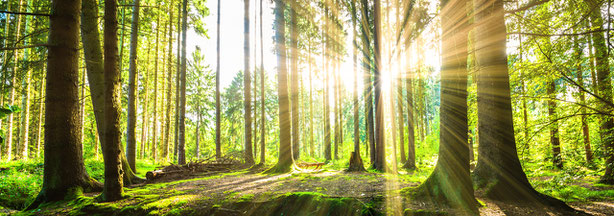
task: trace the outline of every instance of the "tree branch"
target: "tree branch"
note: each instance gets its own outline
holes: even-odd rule
[[[24,49],[38,47],[46,47],[50,45],[48,44],[36,44],[32,45],[23,46],[13,47],[6,47],[0,48],[0,51],[11,50]]]
[[[0,10],[0,13],[10,14],[19,15],[23,15],[40,16],[44,16],[48,17],[51,15],[47,14],[36,13],[22,12],[16,12],[6,11]]]

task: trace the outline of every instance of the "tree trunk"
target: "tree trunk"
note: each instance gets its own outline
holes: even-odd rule
[[[45,141],[43,181],[42,189],[34,201],[27,209],[37,208],[42,203],[62,200],[68,197],[76,197],[80,191],[88,192],[102,189],[100,183],[89,177],[85,169],[78,134],[81,126],[79,121],[73,117],[78,115],[79,110],[78,97],[78,68],[79,44],[80,1],[53,0],[51,6],[52,16],[49,17],[49,27],[47,69],[47,93],[45,97]]]
[[[136,171],[136,117],[137,112],[136,101],[137,91],[136,86],[138,81],[137,78],[137,54],[138,42],[139,20],[139,0],[135,0],[134,2],[132,18],[130,43],[129,64],[128,98],[127,121],[126,153],[126,155],[130,168],[134,171]]]
[[[104,132],[105,130],[105,111],[104,106],[105,102],[104,95],[105,90],[104,83],[104,70],[102,50],[100,44],[100,35],[98,29],[98,9],[96,0],[83,0],[82,12],[81,33],[83,44],[85,62],[93,109],[96,121],[96,127],[99,134],[99,140],[102,146],[106,145]],[[120,154],[121,157],[122,167],[124,171],[124,184],[129,185],[141,182],[144,180],[138,177],[137,177],[128,164],[126,157],[122,154]]]
[[[163,156],[163,161],[169,161],[169,153],[170,149],[169,141],[170,143],[171,114],[170,116],[172,105],[171,95],[172,91],[172,58],[171,60],[172,54],[172,39],[173,41],[172,33],[172,29],[173,11],[171,7],[169,7],[170,14],[168,26],[168,51],[167,55],[168,60],[167,65],[167,85],[166,104],[167,102],[166,108],[165,125],[166,125],[164,133],[165,140],[163,142],[164,149]]]
[[[328,5],[324,5],[324,17],[325,23],[323,29],[323,44],[324,67],[323,71],[324,75],[323,84],[323,108],[324,130],[324,152],[325,160],[328,161],[332,159],[331,150],[330,125],[330,118],[329,87],[329,76],[330,52],[329,45],[330,47],[329,30],[329,24],[330,20],[328,18],[329,14],[329,10]]]
[[[216,92],[215,94],[216,120],[215,139],[216,159],[221,159],[221,114],[220,91],[220,40],[221,42],[220,36],[221,6],[221,0],[218,0],[217,3],[218,4],[217,9],[217,24],[216,28],[217,38],[216,45],[217,43],[216,74]]]
[[[442,202],[471,214],[475,214],[479,212],[477,208],[478,204],[475,198],[470,176],[468,136],[467,107],[467,59],[468,55],[467,42],[469,26],[465,8],[468,1],[451,1],[444,0],[441,2],[442,8],[441,14],[442,38],[442,63],[441,74],[440,141],[438,160],[435,169],[426,181],[419,186],[418,190],[420,194],[434,200],[438,203]],[[447,53],[453,53],[456,55],[444,55]]]
[[[200,138],[200,123],[201,119],[200,110],[198,110],[196,126],[195,137],[195,156],[197,159],[200,158],[199,155],[199,150],[200,142],[199,144]]]
[[[179,133],[180,111],[180,102],[181,98],[180,93],[181,87],[180,89],[181,73],[181,56],[182,58],[181,49],[182,48],[181,43],[182,39],[181,34],[183,30],[178,30],[182,25],[183,16],[182,9],[182,1],[179,1],[178,8],[178,17],[177,24],[178,28],[177,35],[177,52],[176,83],[175,114],[175,132],[174,137],[175,139],[173,151],[173,157],[175,161],[178,157],[177,153],[179,141]]]
[[[591,27],[597,31],[592,33],[593,45],[595,49],[595,58],[597,77],[597,86],[599,93],[598,93],[608,103],[612,101],[612,88],[609,61],[609,54],[605,39],[602,31],[603,27],[603,20],[600,9],[601,3],[595,0],[587,1],[589,8],[594,8],[590,13]],[[614,184],[614,138],[613,134],[614,125],[614,121],[611,117],[605,116],[601,119],[600,134],[604,144],[605,162],[605,173],[600,179],[600,183],[609,184]],[[609,107],[605,101],[599,104],[602,111],[611,112],[612,107]]]
[[[249,19],[249,0],[244,0],[244,122],[245,126],[244,137],[244,151],[245,163],[248,165],[253,165],[254,163],[252,149],[252,129],[251,90],[251,76],[249,64],[250,58],[250,50]]]
[[[308,61],[309,81],[309,97],[308,101],[309,107],[309,154],[311,157],[315,157],[315,151],[314,134],[313,119],[314,121],[313,100],[313,81],[312,60],[312,56],[311,58],[312,53],[311,38],[309,38],[308,41],[309,45],[308,58],[307,63]]]
[[[395,173],[397,170],[397,156],[396,152],[397,146],[396,140],[397,142],[397,129],[396,124],[397,124],[399,120],[398,121],[396,117],[395,102],[395,79],[396,79],[393,74],[392,70],[390,70],[390,77],[391,81],[390,86],[390,109],[391,113],[390,114],[391,119],[392,145],[392,169]],[[402,132],[402,130],[398,132]]]
[[[157,134],[158,130],[157,125],[158,127],[158,111],[157,113],[158,107],[158,63],[159,57],[158,53],[159,43],[159,32],[160,16],[157,10],[156,15],[157,19],[155,24],[159,27],[156,27],[156,34],[154,54],[154,76],[153,109],[153,113],[152,126],[153,126],[151,142],[151,156],[154,162],[158,160],[157,150],[158,144]]]
[[[561,149],[559,135],[558,131],[559,131],[556,113],[556,109],[557,105],[555,100],[556,98],[556,86],[554,80],[550,79],[547,84],[547,93],[550,98],[547,103],[548,107],[548,115],[550,122],[550,141],[552,148],[553,160],[553,164],[556,168],[561,169],[563,168],[563,163],[561,153]]]
[[[265,133],[266,129],[265,118],[265,84],[266,80],[264,72],[264,58],[263,35],[263,0],[260,0],[260,45],[261,59],[260,66],[261,72],[260,70],[261,82],[261,105],[261,141],[260,164],[265,164],[265,154],[266,150],[265,145],[266,140]]]
[[[8,116],[6,137],[7,155],[6,160],[9,161],[13,159],[12,156],[13,134],[13,128],[14,114],[10,113]],[[12,83],[9,99],[9,103],[12,107],[14,105],[16,92],[15,91],[15,87],[17,83],[17,74],[19,55],[19,50],[15,50],[13,56],[14,54],[14,64],[11,77],[11,85]],[[16,15],[17,17],[15,40],[16,41],[20,40],[21,35],[21,31],[22,15]],[[19,0],[18,7],[17,11],[21,12],[23,0]],[[15,156],[16,158],[19,156]]]
[[[121,91],[120,74],[118,66],[117,14],[117,0],[107,0],[104,4],[105,11],[104,12],[104,127],[105,125],[104,136],[103,155],[105,167],[104,173],[105,179],[103,191],[100,198],[104,201],[113,201],[121,199],[123,195],[123,172],[121,160],[121,144],[120,119],[121,103],[120,99]]]
[[[483,190],[485,195],[491,199],[498,200],[525,202],[536,204],[542,203],[566,209],[571,209],[561,201],[539,193],[533,189],[522,169],[517,153],[513,125],[513,121],[506,50],[506,28],[504,20],[503,0],[498,0],[491,3],[486,0],[480,0],[474,5],[480,5],[480,9],[488,4],[488,9],[476,14],[476,59],[480,69],[477,75],[478,121],[479,140],[477,165],[473,172],[473,179],[478,189]]]
[[[415,137],[414,126],[415,128],[414,119],[414,104],[413,89],[412,82],[413,78],[413,74],[409,74],[406,80],[407,104],[407,125],[408,123],[407,130],[408,134],[407,153],[407,161],[404,163],[403,168],[412,170],[416,168],[415,145]]]
[[[39,90],[39,108],[37,128],[36,152],[36,158],[39,159],[40,157],[40,152],[42,137],[42,124],[44,116],[43,117],[44,106],[45,102],[44,101],[45,93],[44,95],[45,89],[45,84],[44,86],[45,80],[44,74],[41,78]]]
[[[358,76],[359,78],[357,67],[357,46],[353,44],[352,49],[353,68],[354,76],[353,105],[353,129],[354,150],[351,154],[349,164],[348,171],[365,171],[361,156],[360,155],[360,146],[359,123],[359,113],[358,90]],[[351,0],[350,10],[352,14],[352,19],[353,43],[357,45],[357,23],[358,25],[356,14],[356,0]]]
[[[298,57],[299,53],[298,44],[298,39],[297,14],[298,5],[296,1],[290,1],[290,32],[291,74],[291,98],[292,140],[292,154],[294,159],[298,161],[299,155],[299,144],[300,140],[299,131],[299,101],[298,78]]]
[[[180,83],[181,87],[180,102],[179,125],[179,136],[177,150],[177,158],[178,164],[182,165],[186,163],[185,152],[185,122],[186,100],[186,66],[187,61],[186,54],[187,23],[187,0],[183,0],[182,9],[182,42],[181,66],[181,79]]]
[[[279,108],[279,144],[278,163],[272,168],[266,171],[270,173],[289,172],[293,163],[291,155],[291,132],[290,111],[287,78],[285,29],[284,11],[286,7],[283,0],[274,0],[275,6],[274,12],[275,16],[275,45],[277,56],[278,68],[277,66],[278,74],[278,86]]]
[[[20,146],[19,157],[23,160],[28,160],[29,131],[30,105],[30,86],[29,81],[30,83],[32,71],[29,67],[26,71],[26,75],[22,82],[23,89],[22,100],[22,104],[20,132],[20,142],[21,142]],[[27,58],[28,54],[26,51],[25,58]],[[81,135],[80,138],[82,143]],[[83,112],[78,112],[81,113]]]
[[[386,171],[384,126],[384,118],[382,86],[381,70],[382,66],[381,51],[382,38],[381,31],[381,17],[380,0],[376,0],[374,10],[374,20],[375,30],[373,38],[374,38],[374,80],[373,84],[375,100],[375,129],[374,133],[375,137],[375,158],[372,168],[379,171]]]
[[[141,139],[139,151],[139,157],[143,159],[144,157],[145,159],[145,150],[148,137],[149,127],[149,110],[148,112],[149,104],[149,77],[150,75],[147,66],[144,67],[146,67],[145,71],[144,76],[145,77],[143,90],[145,94],[144,93],[143,106],[142,104],[143,110],[142,114],[141,135]],[[144,63],[148,66],[149,60],[149,50],[151,49],[147,49],[146,61]],[[152,43],[148,43],[148,47]]]
[[[589,129],[586,117],[586,111],[584,107],[580,108],[581,117],[580,118],[584,144],[586,161],[588,163],[592,163],[593,158],[591,146]],[[574,56],[575,56],[574,60],[578,62],[582,62],[582,53],[583,49],[580,46],[577,35],[574,38]],[[580,87],[584,88],[584,77],[582,65],[578,64],[576,67],[576,71],[577,81]],[[585,93],[580,89],[578,93],[579,95],[580,103],[585,105]]]

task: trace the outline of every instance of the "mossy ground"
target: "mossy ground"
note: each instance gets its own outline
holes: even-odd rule
[[[87,193],[74,200],[47,204],[35,210],[24,212],[18,212],[0,209],[0,213],[9,212],[18,215],[246,215],[264,215],[268,212],[274,212],[270,215],[345,215],[455,215],[455,210],[412,199],[405,191],[416,186],[427,178],[431,170],[426,169],[409,172],[402,171],[398,174],[372,172],[356,173],[346,173],[332,164],[320,170],[294,170],[290,173],[278,174],[261,174],[267,167],[256,169],[244,169],[221,173],[214,173],[186,176],[179,179],[168,179],[146,184],[136,185],[125,189],[126,198],[116,202],[102,203],[95,201],[96,193]],[[575,184],[564,186],[555,186],[556,178],[543,176],[534,178],[530,179],[539,191],[569,202],[575,207],[597,215],[614,215],[614,188],[607,185],[595,184],[595,179],[586,178],[574,180]],[[478,197],[484,206],[479,209],[483,215],[518,215],[548,213],[556,214],[556,210],[523,208],[496,202]],[[140,172],[147,171],[143,167]]]

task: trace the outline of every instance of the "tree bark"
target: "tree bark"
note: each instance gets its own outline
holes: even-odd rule
[[[264,58],[263,35],[263,0],[260,0],[260,44],[261,60],[260,64],[261,72],[260,70],[261,82],[261,105],[261,129],[260,127],[261,133],[261,141],[260,164],[265,164],[265,155],[266,149],[265,145],[266,141],[265,133],[266,129],[265,118],[265,102],[266,104],[265,97],[265,84],[266,80],[264,72]]]
[[[468,55],[467,42],[469,27],[466,10],[467,1],[452,1],[442,0],[441,22],[442,30],[442,53],[441,84],[440,131],[440,142],[439,153],[436,167],[427,180],[419,186],[418,193],[439,203],[442,202],[471,214],[479,214],[470,176],[468,136],[467,105],[467,59]]]
[[[612,91],[611,76],[609,62],[609,54],[605,38],[602,31],[603,27],[603,20],[600,8],[601,4],[600,1],[592,0],[587,1],[589,8],[596,8],[588,13],[591,21],[591,27],[597,31],[592,34],[593,46],[595,49],[595,58],[597,78],[597,88],[600,96],[605,100],[609,102],[612,101]],[[611,117],[605,116],[601,119],[600,134],[604,144],[605,162],[605,173],[600,179],[600,183],[609,184],[614,184],[614,129],[614,121]],[[600,109],[611,113],[612,107],[609,107],[605,102],[600,104]]]
[[[105,129],[104,90],[105,92],[104,81],[104,70],[102,50],[100,44],[100,36],[98,28],[98,9],[96,0],[83,0],[81,29],[81,37],[82,37],[85,62],[93,109],[95,115],[97,132],[100,134],[99,139],[101,146],[106,145],[104,133]],[[143,179],[137,177],[128,164],[126,157],[122,154],[120,154],[121,157],[122,167],[124,171],[124,185],[129,185],[143,181]]]
[[[244,0],[244,122],[245,126],[244,137],[244,151],[245,163],[248,165],[253,165],[254,163],[253,155],[252,150],[252,126],[251,85],[251,76],[249,64],[250,58],[250,54],[249,15],[249,0]]]
[[[583,107],[579,109],[581,114],[580,118],[584,144],[586,161],[588,163],[592,163],[593,158],[591,146],[589,129],[586,117],[586,111]],[[574,60],[578,62],[582,62],[582,54],[583,50],[580,46],[577,35],[574,39],[574,56],[575,56]],[[581,64],[577,64],[576,69],[577,82],[583,89],[584,85],[584,78],[583,69]],[[578,94],[581,104],[585,104],[585,93],[579,90]]]
[[[275,45],[277,56],[278,68],[277,66],[278,74],[279,119],[279,152],[277,164],[272,168],[266,172],[272,173],[289,172],[293,163],[291,155],[291,132],[290,111],[288,90],[287,81],[286,51],[285,28],[284,11],[286,7],[284,1],[285,0],[274,0],[275,6],[274,12],[275,16]]]
[[[299,144],[300,140],[299,129],[299,100],[298,77],[298,58],[299,52],[298,45],[298,41],[297,13],[298,5],[296,1],[290,1],[290,44],[291,58],[290,56],[291,66],[290,70],[291,76],[291,103],[292,137],[292,154],[294,159],[298,161],[299,155]]]
[[[177,158],[178,164],[182,165],[186,163],[185,152],[185,122],[186,100],[186,66],[187,62],[186,53],[187,24],[187,23],[187,0],[183,0],[182,9],[182,42],[181,66],[181,79],[180,83],[181,87],[180,103],[179,124],[179,136],[177,150]]]
[[[152,126],[153,126],[151,142],[151,156],[154,161],[158,161],[158,154],[157,150],[158,146],[158,140],[157,135],[158,127],[157,129],[158,123],[158,67],[158,63],[159,57],[158,53],[159,43],[159,35],[160,15],[158,11],[156,13],[157,20],[156,18],[156,34],[154,54],[154,76],[153,109],[153,113]]]
[[[566,210],[571,208],[560,201],[539,193],[533,189],[523,171],[518,158],[514,133],[511,101],[506,49],[506,29],[504,18],[503,0],[497,0],[493,2],[486,0],[480,0],[475,4],[482,8],[488,5],[488,9],[482,10],[476,14],[476,59],[480,69],[477,75],[478,121],[479,140],[477,165],[473,172],[473,180],[479,190],[483,190],[485,195],[490,198],[496,200],[522,202],[537,204],[541,203],[559,207]]]
[[[137,91],[136,86],[138,81],[137,78],[137,53],[138,43],[139,21],[139,0],[135,0],[134,2],[131,27],[130,49],[129,58],[129,70],[128,93],[127,126],[126,149],[126,155],[130,168],[134,171],[136,171],[136,118],[137,111],[136,102],[136,93]]]
[[[13,141],[13,123],[14,114],[10,113],[8,116],[6,137],[7,155],[6,160],[9,161],[13,159],[12,151]],[[16,76],[17,78],[17,69],[19,57],[19,50],[15,50],[13,56],[14,54],[14,64],[11,77],[11,84],[12,84],[10,92],[9,101],[9,105],[14,105],[15,101],[15,94],[16,96],[15,88],[17,81]],[[15,37],[15,41],[19,40],[21,36],[21,30],[22,16],[18,15],[17,14],[16,32]],[[18,7],[17,11],[20,12],[22,8],[22,0],[19,0]]]
[[[41,78],[39,90],[39,108],[37,128],[36,152],[35,158],[39,159],[40,158],[40,154],[42,137],[42,129],[43,129],[42,125],[44,116],[43,115],[44,109],[45,85],[45,79],[44,74]]]
[[[382,66],[381,51],[382,38],[381,31],[381,15],[380,0],[375,0],[374,15],[374,21],[375,29],[373,39],[374,37],[374,80],[373,84],[375,100],[375,129],[374,133],[375,137],[375,158],[372,168],[379,171],[386,171],[384,126],[384,118],[382,86],[381,70]]]
[[[217,0],[217,24],[216,28],[217,38],[216,45],[217,49],[216,68],[216,91],[215,95],[216,119],[215,139],[216,159],[221,159],[221,114],[220,91],[220,40],[221,42],[220,33],[221,9],[221,0]]]
[[[120,74],[118,65],[117,14],[117,0],[107,0],[104,4],[104,99],[104,129],[105,143],[102,148],[105,167],[104,173],[105,179],[103,192],[99,197],[104,201],[113,201],[121,199],[123,195],[123,172],[121,160],[121,146],[120,117],[121,106],[120,97],[121,93]]]
[[[547,84],[547,94],[552,98],[547,101],[548,109],[548,115],[550,122],[550,143],[552,147],[553,161],[553,165],[558,169],[563,169],[563,163],[561,153],[561,148],[559,136],[558,130],[559,131],[556,113],[556,109],[557,105],[555,100],[556,98],[556,86],[554,80],[550,79]]]
[[[173,10],[169,7],[170,14],[168,26],[168,51],[167,56],[168,60],[167,65],[167,85],[166,104],[167,102],[166,109],[165,126],[164,136],[165,138],[163,142],[164,148],[163,157],[164,161],[169,161],[169,153],[170,149],[169,141],[170,143],[171,114],[170,116],[172,105],[171,95],[172,91],[172,65],[173,67],[172,60],[172,39],[173,41],[172,32]]]
[[[79,27],[81,2],[78,0],[74,1],[64,0],[53,0],[51,6],[52,15],[49,19],[50,24],[48,41],[47,76],[47,93],[45,97],[45,141],[43,181],[42,189],[34,201],[27,209],[37,208],[42,203],[61,200],[76,197],[80,191],[98,191],[102,189],[101,184],[88,176],[84,166],[80,140],[78,136],[81,125],[74,116],[78,116],[78,55]]]

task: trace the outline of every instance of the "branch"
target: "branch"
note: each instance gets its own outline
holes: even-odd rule
[[[584,32],[576,33],[572,33],[552,34],[545,34],[539,33],[519,32],[512,32],[506,33],[509,35],[515,34],[520,35],[538,36],[543,37],[562,36],[576,36],[585,35],[602,32],[613,30],[614,30],[614,29],[601,29],[599,30],[593,30]]]
[[[19,12],[3,11],[4,10],[0,11],[0,13],[11,14],[19,15],[23,15],[40,16],[44,16],[48,17],[51,15],[47,14],[35,13],[23,12]]]
[[[537,6],[548,2],[551,0],[535,0],[535,1],[527,3],[526,5],[516,9],[509,11],[504,12],[506,13],[514,13],[530,9],[532,7]]]
[[[48,44],[36,44],[32,45],[23,46],[13,47],[6,47],[0,48],[0,51],[11,50],[24,49],[38,47],[46,47],[50,45]]]

